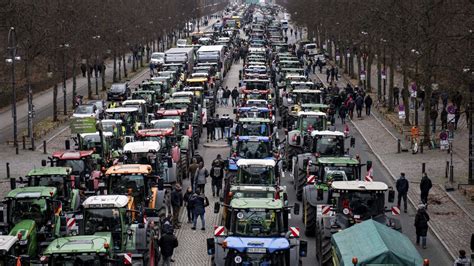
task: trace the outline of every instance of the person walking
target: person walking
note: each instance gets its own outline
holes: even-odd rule
[[[226,108],[228,105],[228,101],[231,94],[230,90],[229,90],[227,86],[224,90],[223,95],[223,104]]]
[[[176,184],[175,187],[171,193],[171,202],[173,213],[173,218],[172,223],[173,221],[174,228],[179,229],[180,227],[179,216],[181,207],[183,206],[183,196],[181,190],[181,186],[178,184]]]
[[[421,204],[418,207],[417,213],[416,213],[414,225],[416,229],[416,244],[419,245],[421,239],[421,244],[423,249],[426,249],[426,240],[428,229],[428,222],[430,218],[427,212],[426,213],[425,205]]]
[[[209,173],[207,169],[204,166],[204,162],[201,162],[200,161],[198,170],[196,171],[195,178],[195,188],[199,188],[202,193],[205,193],[205,185],[207,182],[207,177],[209,177]]]
[[[403,198],[404,204],[404,213],[407,213],[407,195],[409,187],[409,183],[405,176],[405,173],[401,172],[400,176],[396,183],[396,187],[398,194],[398,208],[401,208],[401,201]]]
[[[150,72],[150,76],[153,77],[154,73],[155,65],[153,62],[150,62],[149,65]]]
[[[461,114],[460,107],[456,107],[455,110],[454,128],[456,130],[457,130],[458,124]],[[450,121],[451,123],[454,121]]]
[[[459,250],[459,255],[454,262],[453,266],[472,266],[471,261],[466,255],[466,251],[464,250]]]
[[[423,175],[420,183],[421,201],[426,207],[428,203],[428,196],[429,192],[432,187],[432,183],[426,173],[423,173]]]
[[[214,138],[215,123],[213,118],[209,117],[206,124],[207,134],[207,142],[212,142],[212,141]]]
[[[316,67],[318,67],[321,63],[320,59],[318,57],[315,62],[314,62],[312,66],[312,71],[314,75],[315,73]]]
[[[196,230],[197,220],[199,216],[201,220],[201,226],[202,224],[201,230],[205,231],[205,209],[209,204],[207,197],[206,198],[198,187],[192,197],[191,199],[193,207],[193,215],[194,215],[193,219],[193,223],[192,230]]]
[[[448,113],[446,109],[447,108],[443,108],[443,109],[440,115],[441,123],[442,124],[441,129],[443,130],[447,129],[447,121]]]
[[[333,67],[331,67],[330,74],[331,78],[331,82],[334,82],[335,78],[335,68]]]
[[[398,87],[394,87],[393,89],[394,105],[398,106],[399,105],[399,101],[400,89]]]
[[[365,105],[366,115],[369,116],[370,116],[371,112],[371,106],[373,103],[373,101],[369,94],[368,93],[366,97],[365,98],[365,102],[364,100]]]
[[[355,102],[355,104],[357,113],[357,117],[360,118],[361,118],[362,114],[363,104],[364,106],[364,100],[361,94],[360,94],[356,97]]]
[[[193,219],[193,206],[191,201],[190,201],[192,194],[193,196],[193,191],[192,186],[189,186],[186,191],[183,197],[183,200],[186,207],[187,213],[187,223],[192,223]]]
[[[161,237],[158,242],[158,244],[160,248],[161,254],[163,258],[163,266],[167,266],[171,265],[172,260],[171,258],[173,254],[174,250],[179,244],[177,238],[172,233],[166,232]]]
[[[339,109],[339,116],[341,120],[341,124],[344,125],[345,123],[345,121],[347,113],[347,109],[345,105],[341,105]]]
[[[329,80],[331,76],[331,71],[328,67],[326,70],[326,79],[329,84]]]
[[[219,119],[218,125],[220,129],[220,137],[223,139],[225,139],[225,128],[227,121],[226,123],[226,119],[224,115]]]
[[[223,106],[224,104],[223,96],[224,90],[222,87],[219,87],[217,93],[217,102],[218,106]]]
[[[222,134],[220,126],[220,119],[218,114],[216,114],[216,116],[214,120],[214,136],[215,140],[219,140],[220,139]]]
[[[334,69],[334,71],[335,75],[334,75],[337,82],[338,80],[338,68],[337,65]]]
[[[234,88],[231,93],[232,99],[232,107],[237,107],[238,103],[239,91],[238,93],[237,87],[234,87]]]
[[[213,197],[219,197],[220,191],[222,188],[222,182],[224,175],[224,164],[221,158],[221,154],[218,154],[216,159],[213,161],[210,175],[212,180],[211,179],[212,191]]]
[[[435,133],[436,131],[436,122],[438,115],[438,110],[436,108],[432,108],[430,112],[430,117],[432,128],[432,133]]]

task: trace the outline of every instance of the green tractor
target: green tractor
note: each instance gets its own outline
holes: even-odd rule
[[[316,167],[308,171],[306,184],[303,189],[303,193],[302,197],[303,203],[303,221],[305,224],[305,234],[308,236],[314,236],[316,229],[316,213],[317,205],[331,202],[332,196],[331,184],[335,181],[346,181],[361,180],[361,168],[362,164],[356,159],[348,157],[319,157],[316,163],[315,161]]]
[[[25,256],[24,254],[21,254],[21,246],[17,236],[5,235],[0,235],[0,266],[15,265],[29,265],[29,256]]]
[[[11,190],[4,199],[3,204],[0,208],[2,220],[0,223],[0,228],[2,235],[8,235],[17,237],[19,244],[18,250],[20,254],[27,255],[30,260],[36,260],[46,246],[55,238],[59,237],[65,232],[63,220],[65,221],[61,215],[62,204],[58,197],[57,189],[55,187],[35,186],[33,187],[24,187]]]
[[[296,198],[301,201],[303,189],[306,184],[306,180],[309,172],[314,171],[317,164],[316,163],[319,157],[343,157],[345,152],[344,146],[345,142],[345,136],[343,132],[326,130],[324,131],[312,131],[309,138],[308,136],[305,140],[305,144],[303,147],[303,152],[296,155],[291,158],[293,185],[296,192]]]
[[[84,266],[90,263],[100,263],[97,265],[157,265],[160,258],[158,242],[160,235],[160,217],[145,217],[144,213],[129,208],[129,197],[122,195],[101,195],[87,198],[83,203],[82,218],[79,225],[81,235],[57,239],[52,242],[43,254],[42,260],[49,265],[66,265],[77,262]],[[139,218],[133,219],[133,213]]]
[[[223,225],[216,226],[214,232],[214,238],[207,238],[207,246],[208,254],[212,256],[214,265],[302,265],[301,258],[306,256],[307,252],[307,242],[299,239],[299,228],[295,227],[290,227],[288,219],[292,206],[286,206],[283,200],[270,198],[236,198],[231,201],[229,205],[224,205],[228,210],[229,213],[224,220]],[[220,203],[216,202],[214,213],[219,213]],[[294,205],[294,213],[298,215],[299,209],[299,205]]]
[[[298,112],[296,121],[294,124],[294,129],[287,133],[285,151],[285,160],[288,172],[293,169],[292,158],[293,157],[308,151],[311,147],[310,143],[311,141],[311,133],[314,131],[326,131],[329,123],[327,120],[326,114],[322,112],[317,111],[315,112]]]
[[[92,158],[96,164],[104,166],[109,164],[112,157],[112,145],[113,133],[109,132],[97,132],[93,133],[85,133],[79,134],[78,143],[78,150],[93,150]]]
[[[369,220],[376,222],[375,227],[382,227],[386,228],[396,235],[395,231],[401,231],[401,225],[398,219],[386,215],[386,213],[392,211],[385,206],[387,191],[388,193],[388,203],[394,203],[395,192],[383,182],[345,181],[335,181],[330,185],[332,192],[332,197],[330,204],[321,204],[317,205],[317,212],[312,213],[311,219],[315,219],[316,251],[316,255],[320,265],[333,265],[334,259],[340,258],[340,254],[334,253],[332,246],[334,242],[331,237],[335,238],[339,233],[343,233],[346,229]],[[373,230],[369,234],[365,234],[360,240],[364,240],[374,234],[377,230]],[[361,252],[358,256],[362,259],[365,252]],[[342,244],[338,240],[336,244]],[[350,252],[347,248],[344,252]],[[400,248],[398,241],[397,248]],[[398,265],[405,265],[404,262]],[[402,250],[397,249],[397,253]],[[385,262],[392,260],[382,260]]]

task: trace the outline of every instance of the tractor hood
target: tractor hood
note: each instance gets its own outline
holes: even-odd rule
[[[240,157],[230,157],[228,161],[228,170],[231,171],[236,171],[238,170],[237,161],[240,159],[244,159]],[[262,158],[260,159],[269,160],[274,160],[274,159],[273,155],[272,157],[268,157]]]
[[[36,222],[33,220],[29,219],[25,219],[16,224],[15,225],[11,230],[9,235],[14,236],[18,236],[18,234],[21,234],[21,239],[19,239],[20,243],[23,241],[27,240],[29,238],[29,234],[33,231],[36,226]]]
[[[289,240],[283,237],[273,238],[242,237],[227,237],[225,240],[229,249],[234,249],[240,252],[246,252],[248,248],[265,248],[268,253],[272,253],[276,251],[289,249],[290,245]]]
[[[59,238],[53,240],[47,248],[43,254],[48,255],[63,253],[61,254],[80,253],[105,253],[112,249],[112,242],[111,233],[98,233],[94,235],[75,236]],[[106,244],[110,244],[109,249],[107,249],[103,246]]]

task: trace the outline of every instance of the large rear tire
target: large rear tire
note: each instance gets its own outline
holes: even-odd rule
[[[298,167],[296,171],[297,176],[296,181],[296,197],[298,201],[301,201],[302,199],[304,186],[306,185],[306,175],[305,171],[304,171]]]
[[[316,225],[316,232],[317,230],[316,239],[316,256],[320,266],[333,266],[332,256],[332,252],[331,233],[326,231],[325,229],[320,227],[321,226],[318,222]]]
[[[315,236],[316,230],[316,207],[311,205],[306,201],[304,201],[304,207],[303,214],[305,226],[305,235],[311,237]]]

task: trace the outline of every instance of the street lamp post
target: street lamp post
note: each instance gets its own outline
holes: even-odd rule
[[[95,45],[95,64],[94,68],[95,78],[95,82],[96,92],[95,90],[96,95],[99,95],[98,84],[98,60],[97,49],[97,45]],[[97,35],[92,37],[93,39],[98,41],[102,37],[99,35]]]
[[[418,64],[420,53],[418,50],[414,49],[412,49],[411,52],[415,54],[416,58],[415,67],[415,78],[416,90],[420,89],[418,87]],[[415,103],[414,118],[415,126],[418,126],[418,94],[416,94],[414,99]]]
[[[66,82],[67,77],[66,68],[66,49],[68,49],[70,45],[67,43],[64,43],[59,45],[59,46],[63,51],[63,56],[62,60],[63,60],[62,64],[63,70],[63,109],[63,113],[66,117],[67,113],[67,101]]]
[[[382,74],[383,86],[383,102],[385,106],[386,100],[386,88],[387,76],[386,59],[386,42],[388,41],[382,38],[381,40],[383,44],[383,70]],[[391,97],[390,95],[389,97]]]
[[[16,35],[15,28],[11,27],[8,34],[8,49],[10,58],[5,59],[6,63],[10,63],[12,65],[12,69],[11,73],[12,77],[12,112],[13,124],[14,146],[17,154],[19,154],[19,150],[17,138],[17,121],[16,98],[16,90],[15,85],[16,87],[15,74],[15,62],[22,59],[17,55],[16,40]]]

